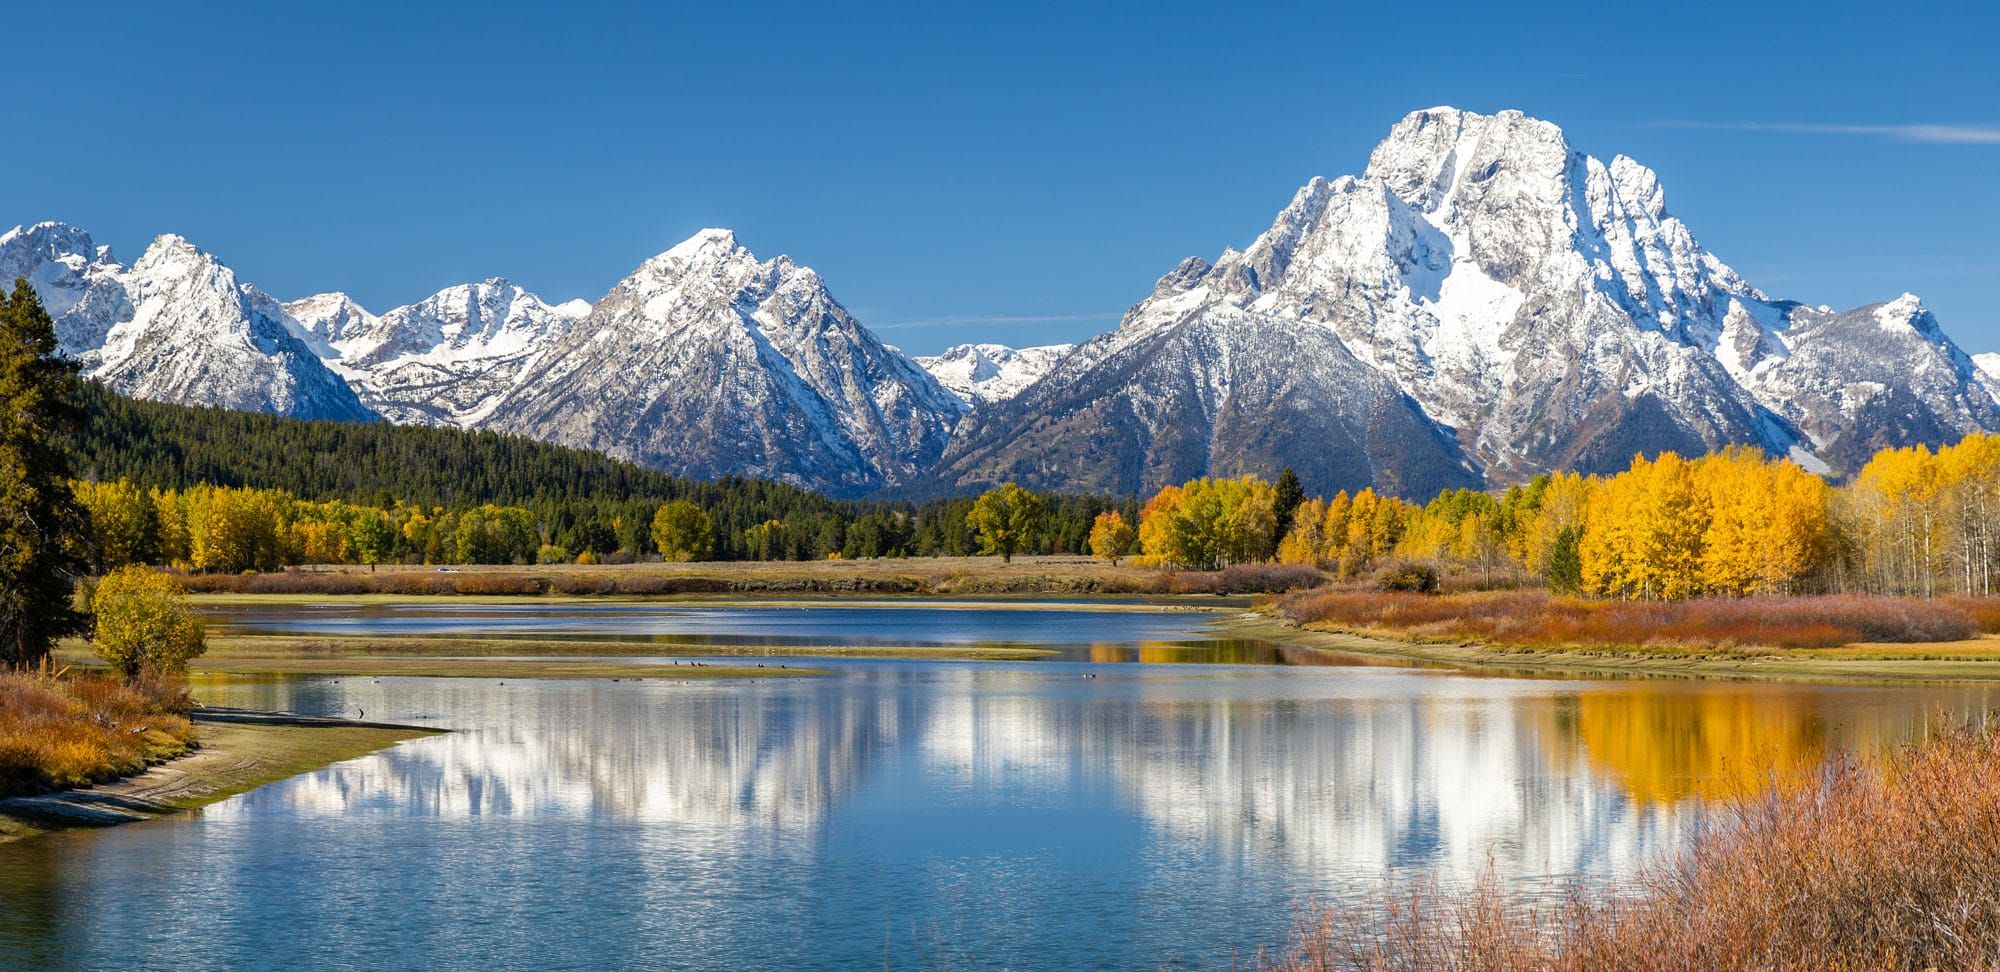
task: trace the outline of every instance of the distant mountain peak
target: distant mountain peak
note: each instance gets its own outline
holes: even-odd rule
[[[664,469],[702,477],[732,473],[774,478],[852,496],[915,477],[939,454],[965,405],[914,362],[867,331],[832,296],[817,273],[782,256],[761,262],[727,230],[705,230],[639,266],[592,306],[588,317],[559,339],[481,419],[500,429],[603,450]]]
[[[969,404],[979,405],[993,404],[1011,399],[1048,373],[1075,345],[1067,344],[1017,348],[994,343],[959,344],[935,355],[914,359],[945,387]]]

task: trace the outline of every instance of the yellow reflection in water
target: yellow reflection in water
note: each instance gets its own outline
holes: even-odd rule
[[[1089,649],[1089,656],[1091,661],[1097,663],[1121,663],[1128,660],[1128,652],[1124,644],[1112,643],[1093,643]]]
[[[1710,800],[1746,794],[1815,768],[1830,750],[1824,693],[1751,691],[1728,687],[1672,688],[1635,686],[1628,690],[1591,691],[1578,696],[1574,726],[1576,740],[1590,764],[1612,772],[1635,803],[1674,803],[1692,796]]]

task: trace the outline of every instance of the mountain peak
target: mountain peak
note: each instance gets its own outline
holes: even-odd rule
[[[1921,299],[1913,293],[1905,292],[1893,299],[1882,303],[1874,307],[1874,316],[1884,330],[1898,330],[1911,329],[1921,331],[1933,330],[1935,325],[1927,326],[1930,313],[1923,305]]]
[[[1567,164],[1570,151],[1562,131],[1553,124],[1510,109],[1487,115],[1451,108],[1440,108],[1410,113],[1397,123],[1371,154],[1363,177],[1378,180],[1421,213],[1443,209],[1447,199],[1469,183],[1482,183],[1504,169],[1558,178]]]
[[[725,228],[704,228],[661,254],[661,258],[691,261],[706,256],[728,254],[742,249],[733,231]]]
[[[914,359],[943,386],[971,406],[1009,401],[1045,375],[1075,346],[1066,344],[1019,348],[993,343],[959,344],[936,355]]]
[[[213,263],[226,272],[228,268],[214,260],[213,256],[181,235],[166,232],[156,237],[131,268],[136,275],[154,269],[204,263]]]
[[[27,226],[17,225],[0,235],[0,247],[29,246],[53,252],[71,253],[86,256],[96,254],[99,250],[88,233],[80,228],[58,221],[43,221]]]

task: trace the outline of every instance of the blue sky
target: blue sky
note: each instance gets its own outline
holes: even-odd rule
[[[1524,7],[1487,1],[1471,5],[923,4],[896,6],[485,4],[31,5],[10,12],[4,80],[13,137],[0,165],[0,224],[59,219],[82,225],[130,261],[157,232],[183,233],[280,298],[342,288],[378,311],[463,281],[504,274],[552,300],[596,296],[639,262],[705,225],[730,226],[759,255],[787,254],[822,271],[837,297],[890,341],[920,354],[968,339],[1020,344],[1079,339],[1105,329],[1180,258],[1247,243],[1310,176],[1359,172],[1369,149],[1406,111],[1444,103],[1484,111],[1515,107],[1562,124],[1576,147],[1605,158],[1622,151],[1659,170],[1670,206],[1711,250],[1775,295],[1844,307],[1917,291],[1970,351],[2000,346],[2000,73],[1991,66],[2000,24],[1994,5],[1708,3]]]

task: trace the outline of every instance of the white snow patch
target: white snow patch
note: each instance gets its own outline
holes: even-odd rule
[[[1830,466],[1817,456],[1800,445],[1794,444],[1788,451],[1789,458],[1803,468],[1817,475],[1828,475],[1832,471]]]
[[[1895,299],[1879,306],[1875,312],[1876,321],[1884,330],[1899,331],[1910,328],[1915,317],[1923,311],[1921,300],[1916,295],[1906,292]]]
[[[1439,320],[1439,327],[1425,344],[1425,350],[1435,358],[1471,352],[1488,362],[1503,364],[1508,357],[1500,345],[1500,336],[1524,303],[1524,296],[1515,288],[1494,279],[1469,258],[1455,256],[1448,274],[1441,282],[1436,300],[1420,299],[1417,303]]]
[[[984,343],[954,346],[937,355],[913,359],[942,385],[969,404],[985,404],[1011,399],[1048,373],[1074,346],[1069,343],[1016,349],[1001,344]]]

